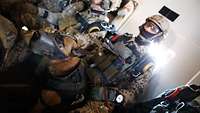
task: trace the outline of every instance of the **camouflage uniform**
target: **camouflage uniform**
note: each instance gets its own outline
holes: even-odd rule
[[[97,56],[98,53],[90,58],[93,60],[88,60],[90,68],[87,69],[88,77],[91,83],[91,88],[90,92],[93,92],[87,96],[92,97],[91,100],[102,102],[103,101],[108,101],[114,105],[117,103],[122,105],[126,105],[130,103],[134,103],[138,95],[142,93],[143,89],[147,84],[151,74],[152,69],[154,63],[150,57],[140,48],[153,42],[160,42],[168,31],[169,25],[168,21],[163,17],[159,15],[154,15],[148,18],[147,18],[145,23],[140,27],[140,34],[134,38],[130,35],[125,34],[121,36],[113,35],[111,33],[111,37],[105,37],[104,39],[106,43],[104,44],[106,49],[107,50],[103,50],[103,54]],[[90,104],[87,104],[86,106],[93,108]],[[93,90],[97,85],[97,90]],[[149,29],[153,27],[155,29]]]

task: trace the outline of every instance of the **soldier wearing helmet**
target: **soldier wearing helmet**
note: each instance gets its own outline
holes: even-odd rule
[[[143,45],[149,44],[151,41],[156,42],[160,42],[165,36],[168,31],[169,27],[169,23],[168,22],[163,16],[159,15],[154,15],[152,16],[147,18],[145,23],[143,25],[139,27],[140,32],[139,36],[135,38],[135,40],[138,44]]]
[[[142,29],[140,29],[140,33],[138,37],[134,37],[130,34],[126,33],[121,35],[114,33],[108,34],[105,38],[105,44],[103,52],[105,52],[100,55],[96,54],[88,61],[90,68],[86,70],[91,86],[88,96],[89,96],[89,100],[85,106],[72,111],[70,112],[74,113],[78,112],[83,113],[93,113],[97,112],[108,113],[112,111],[115,106],[119,107],[124,106],[131,103],[135,103],[137,98],[139,94],[143,93],[143,89],[147,84],[154,66],[153,60],[143,51],[141,46],[145,46],[151,42],[156,40],[163,36],[167,32],[163,33],[166,29],[162,28],[157,22],[164,21],[162,16],[154,15],[154,16],[147,18],[146,22],[142,25]],[[145,41],[136,39],[141,37],[145,39]]]

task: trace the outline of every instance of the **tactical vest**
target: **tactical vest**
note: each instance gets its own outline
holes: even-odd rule
[[[105,85],[106,84],[112,84],[117,81],[119,81],[123,79],[128,79],[132,78],[137,77],[142,74],[146,71],[152,66],[152,62],[151,58],[146,55],[140,55],[140,57],[138,57],[138,55],[133,54],[132,50],[125,45],[124,46],[123,42],[118,42],[112,45],[114,47],[109,47],[109,49],[104,50],[104,54],[100,56],[99,55],[95,55],[91,62],[92,62],[91,65],[92,66],[94,67],[88,69],[87,71],[88,75],[93,77],[95,78],[99,78],[101,79],[100,83]]]

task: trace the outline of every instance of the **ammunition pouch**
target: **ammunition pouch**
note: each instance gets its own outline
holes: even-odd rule
[[[121,104],[124,102],[124,96],[117,90],[113,88],[103,87],[95,87],[91,89],[90,96],[91,98],[90,99],[98,101],[106,101],[104,102],[108,101],[112,103]]]

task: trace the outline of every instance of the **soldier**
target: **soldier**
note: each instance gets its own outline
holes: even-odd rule
[[[107,113],[112,111],[115,105],[120,105],[125,106],[130,103],[135,103],[137,96],[142,93],[145,86],[146,86],[152,71],[154,65],[152,60],[145,52],[141,50],[141,47],[149,44],[152,42],[157,42],[161,41],[168,30],[168,23],[166,19],[162,16],[158,15],[154,15],[148,18],[147,18],[145,23],[140,27],[140,34],[136,37],[132,37],[132,35],[128,34],[119,35],[115,34],[108,35],[105,39],[103,53],[95,55],[88,60],[90,68],[86,69],[87,74],[90,82],[89,87],[90,85],[91,89],[88,95],[89,100],[87,104],[83,107],[70,112],[77,112],[91,113],[98,112]]]

